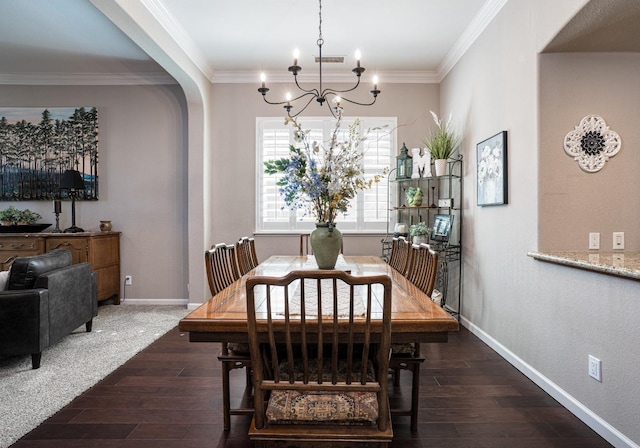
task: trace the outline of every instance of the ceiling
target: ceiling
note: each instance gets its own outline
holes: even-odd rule
[[[175,81],[92,3],[125,4],[130,8],[145,8],[155,27],[160,25],[211,82],[250,82],[257,79],[259,72],[266,72],[270,82],[289,81],[291,77],[286,68],[293,63],[293,48],[300,49],[301,78],[317,72],[318,2],[313,0],[0,0],[0,84],[118,84]],[[363,79],[378,74],[381,82],[439,82],[449,71],[508,0],[322,0],[323,56],[343,56],[344,64],[322,64],[328,80],[350,79],[356,48],[362,52],[362,64],[366,69]],[[607,51],[640,51],[640,35],[637,24],[640,19],[640,2],[636,0],[591,0],[548,45],[544,52]],[[136,33],[142,33],[142,26],[138,26]]]
[[[322,0],[323,56],[345,56],[345,64],[323,64],[323,71],[347,73],[355,66],[354,50],[361,49],[362,65],[367,68],[366,76],[376,73],[382,77],[402,76],[437,83],[508,0]],[[292,51],[297,46],[301,54],[299,63],[304,73],[315,72],[313,57],[318,53],[318,1],[312,0],[127,0],[148,8],[159,22],[212,82],[228,82],[248,74],[255,80],[259,71],[290,76],[286,70],[293,62]],[[112,23],[88,0],[1,0],[0,8],[0,83],[35,82],[48,76],[77,81],[78,77],[116,75],[121,76],[163,74],[163,69]]]

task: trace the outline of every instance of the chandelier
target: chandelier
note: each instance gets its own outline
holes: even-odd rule
[[[364,106],[369,106],[374,104],[380,91],[377,86],[378,82],[377,76],[373,77],[373,88],[369,93],[373,96],[373,100],[368,103],[363,103],[348,99],[340,95],[355,90],[360,84],[362,74],[366,69],[360,65],[360,52],[356,50],[356,67],[351,71],[356,75],[357,79],[355,86],[349,89],[341,90],[325,87],[323,90],[322,48],[324,41],[322,35],[322,0],[319,0],[319,36],[317,42],[318,49],[319,75],[319,87],[307,90],[300,86],[298,79],[298,73],[303,69],[298,64],[298,60],[299,54],[298,49],[294,50],[294,64],[287,69],[294,75],[295,84],[302,93],[295,98],[292,98],[290,93],[287,93],[285,101],[277,102],[272,102],[267,99],[266,95],[270,90],[266,85],[266,76],[263,72],[261,75],[261,86],[258,90],[262,95],[265,102],[272,105],[282,105],[286,109],[288,117],[296,117],[301,113],[315,100],[320,106],[327,105],[331,113],[335,117],[341,115],[342,111],[341,102],[344,101],[354,104]],[[300,110],[292,115],[291,111],[298,100],[300,104],[304,104]],[[332,101],[335,106],[330,105],[329,97],[333,97]]]

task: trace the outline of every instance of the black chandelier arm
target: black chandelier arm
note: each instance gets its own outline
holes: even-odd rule
[[[289,105],[285,106],[285,108],[287,111],[287,115],[292,118],[294,118],[301,114],[311,103],[316,97],[317,96],[312,96],[307,102],[304,106],[303,108],[296,113],[292,115],[290,113],[293,106]],[[294,100],[290,100],[293,101],[302,98],[310,94],[306,94],[300,96]]]
[[[287,103],[287,101],[278,102],[274,102],[270,101],[266,98],[266,93],[263,93],[262,95],[265,102],[271,105],[282,105]]]
[[[313,94],[317,97],[320,96],[319,90],[315,88],[308,90],[301,87],[298,81],[297,76],[298,75],[294,74],[294,78],[296,86],[302,91],[307,93],[305,94]],[[301,95],[301,97],[304,96],[306,95]]]
[[[329,103],[329,101],[327,101],[327,106],[332,116],[337,119],[342,113],[342,109],[340,106],[332,107]],[[339,112],[338,113],[338,114],[335,113]]]
[[[340,96],[341,101],[345,101],[352,104],[363,106],[368,106],[372,105],[376,102],[377,98],[377,94],[381,93],[380,92],[379,90],[373,90],[369,93],[373,95],[373,99],[371,102],[367,103],[357,102],[341,96],[336,93],[341,91],[328,91],[326,95],[329,95]]]
[[[360,77],[358,77],[357,82],[352,88],[343,90],[339,90],[331,88],[327,88],[323,90],[322,95],[324,97],[325,97],[329,94],[337,95],[341,93],[346,93],[350,92],[354,90],[359,86],[360,82]]]
[[[377,98],[377,94],[373,96],[373,100],[371,102],[367,103],[363,103],[350,100],[346,98],[342,98],[342,100],[349,102],[349,103],[358,105],[363,106],[368,106],[372,105],[376,102]]]

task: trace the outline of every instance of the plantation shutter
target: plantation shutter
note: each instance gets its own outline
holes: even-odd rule
[[[256,232],[307,232],[314,228],[315,218],[307,214],[305,210],[289,210],[279,190],[277,183],[281,175],[264,175],[264,162],[289,157],[289,144],[302,145],[294,140],[293,126],[284,124],[283,118],[256,118],[257,153]],[[372,188],[360,192],[351,202],[347,214],[338,214],[337,221],[338,228],[343,231],[387,232],[389,185],[387,174],[378,184],[374,183]],[[365,176],[369,178],[382,174],[384,169],[392,167],[396,151],[395,118],[361,118],[360,134],[364,135],[369,130],[366,140],[361,143],[364,154]],[[335,128],[335,119],[323,117],[299,119],[302,129],[309,130],[309,142],[317,141],[327,148],[332,133]],[[347,138],[348,127],[355,119],[343,118],[338,138],[343,139]]]

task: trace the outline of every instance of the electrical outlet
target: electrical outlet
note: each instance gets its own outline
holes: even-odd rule
[[[591,355],[588,356],[589,361],[588,368],[588,375],[601,382],[601,368],[602,364],[601,360]]]
[[[132,276],[130,275],[126,275],[125,278],[125,285],[132,285]]]
[[[613,232],[613,249],[615,250],[620,249],[624,249],[624,232]]]
[[[589,249],[599,249],[600,243],[600,233],[594,232],[590,233],[589,234]]]

